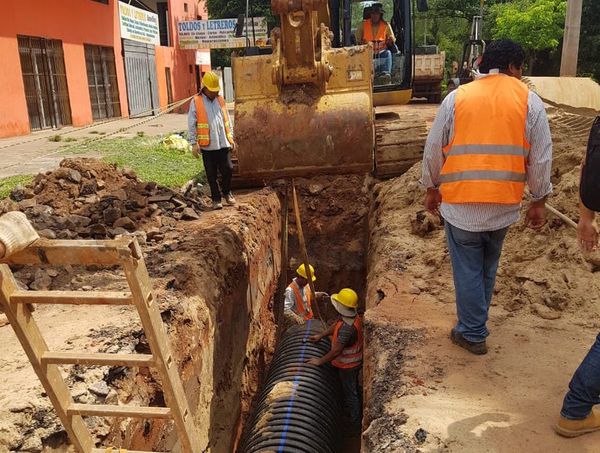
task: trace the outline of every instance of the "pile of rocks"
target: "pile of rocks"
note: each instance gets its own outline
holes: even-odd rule
[[[83,238],[100,239],[113,238],[120,235],[135,234],[141,242],[162,240],[166,231],[171,230],[179,220],[196,220],[207,205],[205,199],[196,191],[184,194],[151,182],[143,182],[130,170],[119,170],[116,166],[93,159],[78,158],[63,160],[58,169],[44,174],[40,173],[28,186],[18,186],[11,194],[10,199],[0,202],[0,213],[18,209],[25,213],[41,236],[52,239],[66,239]]]

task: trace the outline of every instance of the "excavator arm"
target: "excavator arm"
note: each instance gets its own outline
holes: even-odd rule
[[[327,26],[329,19],[327,0],[272,0],[272,10],[280,17],[280,28],[272,34],[273,54],[238,57],[232,59],[235,94],[235,115],[234,130],[238,146],[234,158],[234,183],[238,186],[256,186],[281,177],[368,172],[373,169],[374,131],[374,119],[372,101],[372,62],[370,48],[362,46],[335,49],[331,48],[331,34]]]

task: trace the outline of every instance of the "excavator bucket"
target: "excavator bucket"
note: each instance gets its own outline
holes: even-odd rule
[[[235,93],[235,111],[234,130],[237,148],[233,155],[234,169],[234,184],[238,187],[261,185],[271,180],[286,177],[368,172],[372,171],[374,146],[374,120],[371,77],[372,65],[370,49],[364,46],[337,49],[322,47],[320,58],[324,63],[328,72],[328,80],[320,86],[309,83],[277,83],[278,54],[232,58]],[[282,79],[286,78],[288,73],[283,72]]]

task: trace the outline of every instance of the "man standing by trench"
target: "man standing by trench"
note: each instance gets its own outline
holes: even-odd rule
[[[192,146],[192,153],[198,159],[201,153],[208,183],[210,187],[213,209],[222,209],[222,194],[227,204],[234,205],[236,202],[231,191],[231,181],[233,169],[231,158],[231,152],[236,146],[233,136],[233,132],[224,99],[219,95],[220,85],[218,74],[209,71],[202,77],[202,89],[200,95],[196,95],[190,105],[188,116],[188,140]],[[221,182],[220,187],[217,179],[218,171],[221,175]]]
[[[518,221],[525,185],[529,187],[531,201],[526,217],[526,225],[538,231],[545,225],[545,201],[552,189],[551,180],[552,144],[548,121],[543,102],[520,81],[525,54],[521,46],[509,40],[498,40],[487,45],[480,66],[480,77],[471,83],[461,86],[446,97],[440,108],[428,137],[424,151],[422,183],[427,190],[425,206],[428,211],[441,214],[445,221],[446,236],[452,264],[456,296],[457,322],[450,335],[453,342],[474,354],[486,354],[487,321],[503,242],[509,226]]]

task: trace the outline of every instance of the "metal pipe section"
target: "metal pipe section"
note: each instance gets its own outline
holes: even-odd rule
[[[330,341],[324,339],[318,343],[313,343],[308,340],[310,336],[321,332],[324,327],[323,322],[311,320],[304,325],[291,327],[283,336],[274,354],[265,385],[257,401],[253,415],[248,422],[248,428],[240,449],[241,453],[269,452],[302,453],[335,453],[339,442],[339,422],[341,411],[341,391],[338,374],[330,364],[318,367],[303,364],[307,359],[323,357],[330,349]]]

